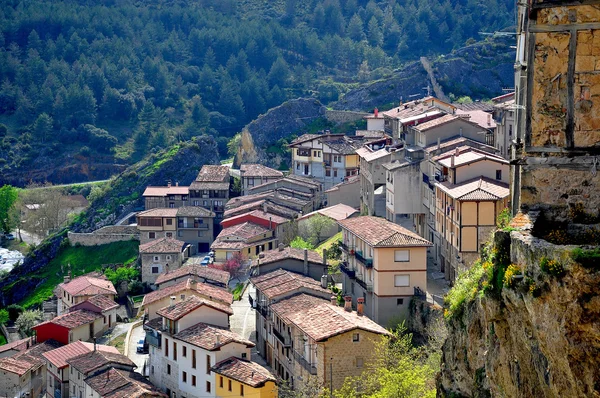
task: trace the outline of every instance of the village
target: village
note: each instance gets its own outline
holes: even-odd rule
[[[514,126],[514,92],[487,101],[455,105],[433,97],[398,103],[394,108],[365,116],[367,128],[347,134],[320,133],[301,135],[290,144],[291,170],[276,170],[260,164],[241,164],[238,170],[229,165],[203,165],[190,186],[179,185],[177,174],[163,186],[148,186],[143,193],[145,209],[91,233],[68,233],[71,245],[91,246],[139,239],[138,264],[144,294],[123,297],[120,289],[99,272],[77,275],[65,263],[63,281],[54,289],[54,299],[44,304],[44,321],[34,326],[31,338],[11,333],[12,341],[0,347],[0,397],[199,397],[276,397],[280,388],[296,389],[313,384],[334,390],[340,388],[348,376],[359,376],[373,355],[375,345],[398,325],[411,320],[411,302],[441,310],[444,296],[457,277],[477,259],[481,247],[509,206],[509,158]],[[124,341],[119,350],[110,342],[118,330]],[[231,186],[238,179],[241,196],[230,197]]]

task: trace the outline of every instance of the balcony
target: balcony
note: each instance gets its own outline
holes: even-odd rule
[[[362,251],[357,250],[355,253],[355,255],[356,259],[362,263],[368,268],[372,268],[373,266],[373,259],[368,259],[363,256]]]
[[[273,333],[278,340],[286,347],[290,347],[291,345],[291,336],[288,334],[279,332],[277,329],[273,328]]]
[[[356,278],[356,273],[354,270],[350,269],[348,263],[346,262],[341,262],[340,265],[340,270],[348,276],[349,278],[354,279]]]
[[[371,282],[366,282],[363,280],[359,278],[357,278],[356,281],[358,285],[362,287],[365,291],[369,292],[373,292],[373,283]]]
[[[312,375],[316,375],[317,371],[316,364],[309,361],[305,358],[303,354],[298,352],[299,351],[294,350],[294,356],[295,360],[299,363]]]
[[[147,333],[146,335],[146,339],[148,343],[148,344],[160,349],[161,347],[161,340],[162,340],[160,335],[158,336],[154,336],[150,333]]]
[[[179,229],[191,229],[208,230],[209,228],[208,224],[198,224],[200,223],[189,224],[179,223],[178,226]]]
[[[324,160],[323,162],[326,167],[330,167],[331,165],[331,160]]]
[[[256,303],[256,310],[265,318],[267,318],[269,315],[269,311],[270,313],[268,306],[264,304]]]
[[[350,246],[349,246],[344,242],[340,241],[339,243],[339,247],[346,252],[349,252],[354,249]]]

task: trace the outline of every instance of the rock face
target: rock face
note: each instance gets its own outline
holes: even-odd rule
[[[504,287],[499,296],[483,294],[467,305],[462,314],[451,319],[448,324],[449,336],[443,347],[442,366],[438,381],[438,396],[495,397],[600,397],[600,293],[598,289],[600,282],[599,268],[589,269],[573,262],[568,254],[575,246],[557,246],[532,236],[529,232],[515,231],[509,236],[503,232],[496,233],[496,239],[510,245],[511,263],[521,266],[525,276],[522,280],[514,279],[514,287]],[[541,270],[540,265],[544,258],[554,260],[566,268],[563,276],[552,275]]]

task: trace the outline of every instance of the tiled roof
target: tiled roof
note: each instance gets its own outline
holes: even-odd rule
[[[300,176],[292,174],[286,176],[286,180],[291,181],[298,182],[314,188],[318,188],[322,185],[319,181],[312,178]]]
[[[15,359],[11,357],[6,357],[4,358],[0,358],[0,370],[6,371],[21,376],[28,372],[32,367],[31,363],[25,360],[21,360]]]
[[[357,329],[368,331],[372,333],[390,335],[388,331],[364,315],[360,316],[355,311],[347,311],[342,307],[332,305],[329,301],[312,297],[304,294],[300,294],[280,301],[271,305],[271,310],[283,319],[299,328],[310,337],[317,342]]]
[[[165,273],[159,275],[155,283],[157,285],[179,278],[187,276],[192,277],[198,277],[224,284],[228,283],[230,278],[230,274],[229,272],[210,267],[193,264],[193,261],[198,260],[203,260],[199,257],[189,258],[185,265],[176,270]]]
[[[41,355],[59,369],[68,366],[67,360],[74,358],[86,353],[92,352],[94,349],[94,344],[80,341],[77,341],[44,353]],[[115,347],[97,344],[96,346],[96,350],[117,354],[120,352]]]
[[[469,121],[476,123],[481,127],[485,129],[496,129],[496,123],[494,119],[490,113],[482,110],[471,110],[465,111],[461,110],[457,110],[456,113],[458,115],[469,115]]]
[[[263,209],[263,204],[265,204],[267,208],[267,211],[288,218],[294,218],[298,213],[296,210],[274,203],[269,198],[265,199],[259,200],[252,202],[235,207],[231,207],[227,209],[224,213],[224,217],[227,218],[233,217],[246,212],[258,209]]]
[[[213,165],[204,165],[199,172],[195,180],[197,182],[229,182],[229,166]]]
[[[112,283],[107,279],[84,275],[76,278],[69,282],[60,284],[59,288],[74,296],[104,294],[117,294],[117,293]]]
[[[134,368],[136,367],[135,363],[126,356],[119,353],[108,352],[96,350],[91,352],[85,353],[75,357],[66,360],[67,363],[85,375],[104,366],[111,364],[116,364]]]
[[[396,159],[382,165],[386,170],[388,170],[392,171],[412,164],[416,164],[418,167],[419,163],[417,162],[413,162],[405,159]]]
[[[229,188],[229,182],[221,182],[201,181],[195,181],[191,183],[190,187],[191,189],[200,190],[228,190]]]
[[[352,137],[344,136],[334,140],[329,140],[324,143],[335,151],[343,155],[348,155],[355,154],[357,149],[361,147],[364,142],[366,141],[366,137],[362,136],[354,136]]]
[[[338,190],[340,186],[345,185],[357,183],[360,181],[360,177],[357,175],[353,176],[352,176],[345,178],[342,182],[335,185],[331,188],[325,191],[325,192],[329,192],[333,191]]]
[[[422,132],[454,121],[455,120],[466,120],[455,115],[447,114],[437,118],[420,124],[413,127]]]
[[[514,91],[492,98],[491,101],[495,103],[496,103],[513,99],[515,95],[515,93]]]
[[[185,300],[163,308],[157,311],[157,314],[163,317],[174,321],[179,319],[202,306],[207,306],[225,313],[229,315],[233,315],[233,312],[230,306],[214,301],[200,298],[193,296]]]
[[[321,139],[325,140],[334,139],[337,137],[341,137],[344,135],[342,134],[308,134],[308,133],[302,135],[291,142],[290,145],[291,146],[316,139]]]
[[[177,215],[178,209],[176,208],[156,208],[152,209],[140,212],[137,215],[137,217],[164,217],[175,218]]]
[[[479,102],[466,103],[460,104],[454,104],[457,108],[458,109],[465,111],[479,110],[486,111],[492,111],[493,109],[493,103],[479,101]]]
[[[269,229],[260,225],[250,222],[246,222],[244,223],[225,228],[221,231],[211,246],[211,249],[228,249],[226,248],[237,249],[246,247],[246,242],[251,239],[260,235],[267,235],[265,239],[272,239],[272,231]]]
[[[504,183],[484,177],[478,177],[459,184],[453,184],[448,181],[441,183],[435,183],[436,186],[453,198],[463,201],[494,201],[506,198],[510,194],[508,185]]]
[[[143,196],[157,196],[164,197],[170,195],[189,195],[189,187],[185,186],[175,186],[167,187],[149,186],[144,190]]]
[[[500,156],[468,146],[461,146],[443,153],[432,158],[432,160],[437,161],[444,166],[449,168],[452,167],[456,167],[483,160],[490,160],[498,163],[509,164],[509,161]],[[454,157],[454,166],[452,166],[452,157]]]
[[[55,349],[61,346],[61,344],[54,340],[47,340],[42,343],[37,344],[29,348],[10,357],[0,359],[0,369],[6,370],[23,376],[28,370],[34,370],[45,365],[45,361],[43,358],[43,354],[47,352]]]
[[[496,148],[493,147],[480,142],[475,141],[471,139],[464,137],[456,137],[441,142],[439,147],[440,151],[450,147],[464,146],[467,146],[477,148],[487,152],[493,153],[496,152]],[[439,146],[435,143],[422,149],[427,153],[432,153],[437,151]]]
[[[181,241],[171,238],[164,237],[159,239],[153,240],[139,246],[139,253],[181,253],[187,244],[185,242]]]
[[[0,353],[2,353],[10,350],[21,351],[27,349],[32,343],[32,339],[31,337],[27,337],[27,338],[19,340],[2,345],[0,345]]]
[[[335,205],[320,209],[307,214],[299,218],[299,220],[305,219],[310,217],[316,214],[320,214],[324,216],[328,217],[336,221],[342,220],[347,218],[358,212],[358,210],[347,205],[341,203]]]
[[[89,298],[81,303],[78,304],[71,307],[71,310],[76,309],[76,307],[86,302],[88,302],[96,307],[102,311],[106,311],[115,308],[119,306],[115,301],[103,295],[96,295]]]
[[[210,210],[203,207],[197,206],[185,206],[179,208],[176,213],[177,217],[215,217],[215,213]]]
[[[243,338],[234,332],[217,326],[210,325],[203,323],[199,323],[172,336],[177,339],[199,347],[209,351],[214,351],[225,345],[233,342],[243,344],[249,347],[254,347],[255,343]]]
[[[171,286],[154,291],[145,295],[142,304],[143,306],[148,305],[154,302],[188,290],[192,290],[194,295],[197,295],[201,297],[206,297],[212,300],[220,301],[227,304],[231,304],[233,302],[233,298],[232,294],[224,289],[208,284],[200,282],[196,282],[191,279],[187,279],[187,280]]]
[[[269,211],[265,212],[261,209],[257,209],[251,211],[233,216],[225,219],[221,221],[221,224],[225,224],[230,222],[234,222],[245,217],[250,216],[267,221],[271,221],[276,224],[282,224],[290,221],[292,219],[268,212]]]
[[[369,162],[377,160],[385,157],[391,154],[384,148],[380,149],[376,151],[373,151],[366,147],[363,147],[359,149],[356,152],[359,156],[360,157],[365,159],[365,161]]]
[[[255,388],[261,387],[268,381],[276,382],[276,378],[265,368],[257,363],[241,359],[235,357],[231,357],[216,364],[210,369],[214,372]]]
[[[111,368],[85,379],[86,384],[90,386],[101,398],[125,398],[148,397],[152,396],[161,397],[167,397],[154,386],[146,380],[143,376],[138,373],[128,371],[120,369]]]
[[[288,259],[294,259],[302,261],[304,260],[304,250],[302,249],[292,248],[288,246],[282,249],[277,248],[277,249],[265,251],[261,253],[261,257],[257,258],[253,260],[253,265],[256,266],[260,263],[261,265],[268,264]],[[316,252],[311,250],[307,250],[308,257],[308,261],[312,263],[322,264],[323,260],[321,256]]]
[[[339,221],[339,224],[344,228],[365,241],[368,244],[375,247],[396,247],[431,246],[432,244],[415,233],[410,231],[403,227],[379,217],[369,216],[361,216]]]
[[[56,317],[48,321],[39,324],[33,327],[35,329],[39,327],[50,323],[64,327],[68,329],[72,329],[91,323],[95,320],[103,317],[101,314],[86,310],[77,310]]]
[[[263,165],[259,164],[242,164],[240,167],[242,177],[283,177],[283,173],[281,171],[273,169]]]
[[[251,278],[251,281],[256,288],[258,290],[269,299],[274,299],[280,296],[295,293],[313,291],[319,294],[331,294],[330,290],[322,288],[320,282],[309,277],[294,273],[283,269],[279,269],[268,273]]]

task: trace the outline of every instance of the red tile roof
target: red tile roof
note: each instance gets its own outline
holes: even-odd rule
[[[171,238],[164,237],[159,239],[153,240],[139,246],[139,253],[181,253],[187,245],[185,242]]]
[[[111,368],[85,379],[86,384],[102,398],[125,398],[148,397],[167,397],[162,393],[154,386],[146,380],[143,376],[138,373],[128,371],[120,369]]]
[[[51,323],[54,324],[59,325],[68,329],[73,329],[94,322],[96,319],[104,317],[101,314],[86,310],[76,310],[76,311],[61,315],[56,317],[51,320],[41,323],[33,327],[34,330],[40,327]]]
[[[28,361],[15,359],[11,357],[4,358],[0,358],[0,370],[10,372],[22,376],[30,370],[32,366]]]
[[[253,265],[256,266],[259,264],[263,265],[288,259],[293,259],[303,261],[304,259],[304,249],[291,248],[289,246],[282,249],[276,249],[262,252],[259,257],[253,260]],[[323,257],[318,253],[309,249],[307,252],[308,256],[308,261],[312,263],[323,264]]]
[[[33,338],[29,337],[28,338],[22,339],[9,343],[0,346],[0,353],[2,353],[10,350],[21,351],[27,349],[32,343],[32,339]]]
[[[241,177],[283,177],[283,172],[268,167],[260,164],[242,164],[240,167]]]
[[[338,222],[341,226],[360,238],[373,247],[402,247],[425,246],[432,246],[431,242],[410,231],[403,227],[379,217],[369,216],[361,216],[340,221]]]
[[[165,273],[159,275],[155,283],[157,285],[185,276],[202,278],[208,280],[227,285],[230,279],[230,273],[219,269],[193,264],[188,264],[192,261],[200,258],[191,258],[185,265],[176,270]]]
[[[176,208],[156,208],[152,209],[140,212],[137,215],[137,217],[162,217],[175,218],[177,215],[178,209]]]
[[[143,196],[157,196],[164,197],[170,195],[189,195],[189,187],[185,186],[175,186],[167,187],[149,186],[144,190]]]
[[[68,366],[67,360],[71,359],[90,352],[94,351],[94,344],[80,341],[76,341],[62,347],[43,353],[43,357],[59,369]],[[97,350],[111,353],[119,354],[119,351],[114,347],[97,344],[96,347]]]
[[[89,352],[66,360],[67,363],[85,375],[104,366],[112,364],[116,364],[134,368],[136,367],[135,363],[122,354],[96,350],[96,351]]]
[[[205,306],[218,310],[229,315],[233,315],[233,311],[229,305],[206,299],[196,297],[195,295],[185,300],[163,308],[157,311],[157,314],[165,318],[175,321],[180,319],[186,315],[199,308]]]
[[[171,286],[154,291],[144,296],[142,305],[145,306],[157,301],[189,290],[193,292],[192,294],[229,304],[233,303],[233,295],[225,289],[208,284],[194,281],[191,278],[179,283]]]
[[[209,351],[213,351],[217,350],[221,347],[233,342],[246,345],[248,347],[255,347],[254,343],[229,330],[219,327],[202,323],[198,323],[172,336],[177,339],[199,347]]]
[[[265,368],[257,363],[234,357],[231,357],[218,363],[210,369],[214,372],[255,388],[261,387],[268,381],[276,382],[276,378]]]
[[[478,177],[459,184],[453,184],[447,181],[442,183],[436,183],[435,186],[439,188],[448,195],[455,199],[463,201],[495,201],[507,198],[510,192],[508,185],[504,183],[484,177]]]
[[[247,241],[260,235],[264,235],[264,239],[271,239],[273,238],[271,230],[260,225],[250,222],[247,222],[226,228],[221,231],[211,246],[211,249],[241,249],[247,247]],[[257,244],[260,242],[253,242],[252,245]]]
[[[115,308],[116,308],[120,305],[113,300],[103,295],[98,295],[91,297],[86,300],[71,307],[70,310],[71,312],[76,310],[83,304],[87,302],[93,305],[103,312]]]
[[[112,283],[108,279],[84,275],[76,278],[69,282],[59,284],[59,288],[76,297],[79,296],[88,296],[100,294],[111,294],[116,295],[117,293]]]
[[[221,221],[221,224],[231,223],[244,218],[245,217],[250,216],[267,221],[271,221],[276,224],[282,224],[290,221],[292,219],[285,217],[279,215],[268,212],[269,211],[265,212],[261,209],[257,209],[241,214],[236,215],[225,219]]]
[[[285,270],[280,269],[265,274],[254,277],[250,279],[254,286],[264,295],[269,299],[274,299],[281,296],[304,292],[314,292],[319,295],[323,295],[328,297],[332,294],[330,290],[322,288],[320,282],[308,277]]]
[[[57,348],[61,346],[61,344],[53,340],[48,340],[35,345],[24,351],[18,353],[10,357],[0,359],[0,369],[6,370],[23,376],[28,370],[34,370],[46,364],[42,356],[44,353]]]
[[[212,182],[229,182],[229,166],[213,165],[203,165],[195,181]]]

